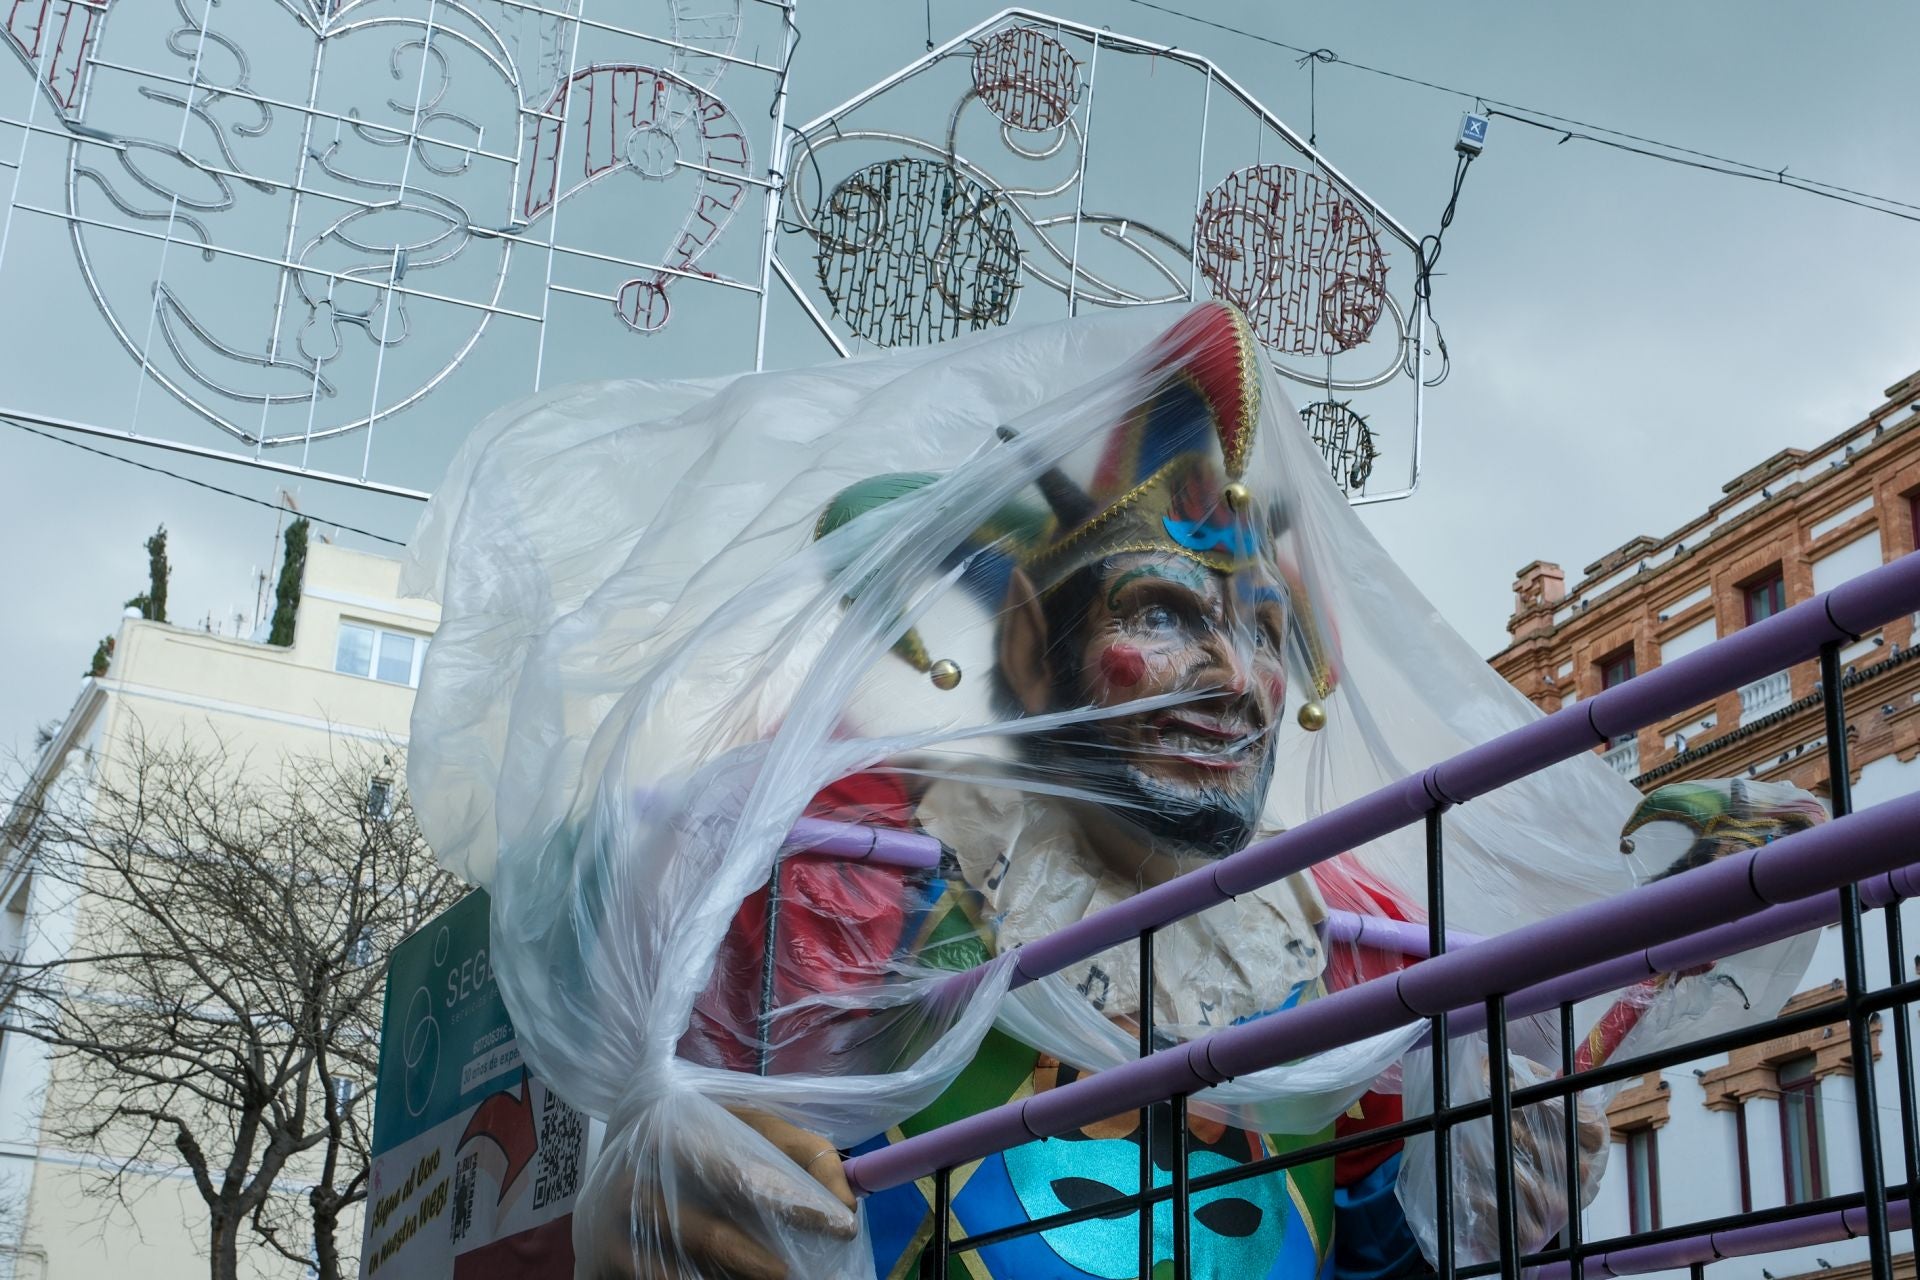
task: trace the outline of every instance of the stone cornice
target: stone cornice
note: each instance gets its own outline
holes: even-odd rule
[[[1731,1051],[1727,1065],[1703,1072],[1699,1080],[1706,1094],[1705,1105],[1712,1110],[1730,1110],[1752,1099],[1777,1099],[1780,1095],[1777,1071],[1782,1063],[1812,1055],[1814,1080],[1853,1072],[1852,1048],[1844,1017],[1832,1023]],[[1782,1017],[1843,1000],[1844,985],[1837,980],[1795,995],[1782,1009]],[[1880,1028],[1877,1018],[1870,1031],[1873,1057],[1880,1057]]]
[[[1822,706],[1823,696],[1817,686],[1814,692],[1776,711],[1739,726],[1685,751],[1632,779],[1636,786],[1647,787],[1734,744],[1747,741]],[[1897,651],[1871,666],[1857,668],[1852,674],[1842,677],[1843,689],[1850,690],[1867,683],[1920,657],[1920,643]]]
[[[1671,1099],[1670,1087],[1657,1071],[1643,1076],[1639,1083],[1622,1090],[1607,1107],[1606,1114],[1612,1139],[1622,1141],[1635,1130],[1662,1128],[1670,1119]]]

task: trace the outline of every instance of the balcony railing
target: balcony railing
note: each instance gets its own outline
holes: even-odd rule
[[[1619,775],[1630,780],[1639,774],[1639,760],[1637,739],[1630,739],[1604,752],[1602,758]]]
[[[1906,1229],[1908,1187],[1887,1185],[1874,1072],[1859,1073],[1854,1090],[1863,1190],[1802,1205],[1609,1240],[1584,1241],[1578,1212],[1555,1247],[1522,1254],[1510,1137],[1515,1109],[1832,1022],[1832,1005],[1660,1051],[1576,1070],[1574,1002],[1838,918],[1845,969],[1844,1013],[1856,1062],[1872,1062],[1871,1024],[1890,1010],[1899,1084],[1899,1139],[1906,1169],[1920,1168],[1920,1132],[1908,1008],[1920,995],[1920,981],[1909,981],[1898,900],[1920,891],[1920,793],[1851,813],[1840,647],[1920,606],[1920,554],[1907,556],[1729,637],[1021,947],[1014,955],[1014,986],[1033,981],[1120,945],[1137,941],[1143,991],[1149,991],[1155,931],[1258,886],[1271,883],[1419,820],[1426,824],[1429,919],[1423,961],[1275,1015],[1153,1052],[1152,1007],[1141,1009],[1140,1059],[895,1143],[846,1162],[848,1182],[863,1195],[930,1176],[934,1186],[932,1275],[945,1278],[952,1255],[1097,1217],[1136,1216],[1143,1266],[1153,1270],[1155,1203],[1172,1203],[1175,1280],[1190,1276],[1188,1223],[1193,1192],[1329,1158],[1356,1146],[1433,1133],[1439,1274],[1447,1279],[1546,1267],[1575,1276],[1694,1266],[1732,1254],[1866,1236],[1874,1280],[1892,1280],[1890,1229]],[[1818,655],[1821,663],[1833,821],[1495,938],[1470,942],[1445,930],[1444,810],[1728,692],[1763,686],[1770,674]],[[1429,1115],[1192,1179],[1184,1155],[1188,1095],[1246,1073],[1296,1060],[1422,1019],[1430,1023],[1435,1098],[1449,1098],[1451,1037],[1484,1028],[1491,1058],[1505,1058],[1508,1020],[1558,1003],[1564,1074],[1518,1089],[1506,1071],[1489,1072],[1490,1099],[1436,1107]],[[1171,1103],[1175,1138],[1170,1184],[1141,1190],[967,1239],[950,1238],[950,1170],[991,1153],[1137,1108],[1150,1135],[1149,1106]],[[1501,1244],[1497,1263],[1457,1266],[1450,1220],[1454,1196],[1453,1127],[1492,1116],[1493,1178]],[[1889,986],[1868,990],[1862,920],[1865,905],[1885,910]],[[1563,1105],[1566,1200],[1580,1198],[1576,1108]],[[981,969],[948,980],[979,982]]]
[[[1790,673],[1781,670],[1740,687],[1742,723],[1751,723],[1756,719],[1785,707],[1792,700]]]

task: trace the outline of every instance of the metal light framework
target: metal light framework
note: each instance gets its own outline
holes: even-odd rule
[[[1553,1280],[1690,1267],[1697,1277],[1715,1260],[1864,1235],[1875,1280],[1892,1280],[1890,1231],[1909,1229],[1920,1144],[1908,1008],[1920,997],[1920,979],[1908,978],[1901,900],[1920,894],[1920,793],[1852,813],[1841,648],[1896,618],[1920,611],[1920,553],[1914,553],[1693,653],[1037,940],[1015,952],[1015,987],[1136,940],[1141,991],[1153,991],[1154,934],[1176,921],[1416,822],[1425,823],[1428,918],[1424,935],[1377,941],[1423,959],[1407,968],[1270,1016],[1167,1048],[1156,1047],[1151,1008],[1142,1008],[1138,1060],[895,1143],[846,1162],[850,1185],[865,1194],[930,1176],[934,1185],[932,1275],[945,1278],[952,1256],[1089,1219],[1133,1214],[1140,1224],[1140,1276],[1155,1275],[1154,1205],[1171,1202],[1174,1278],[1189,1277],[1194,1194],[1425,1132],[1434,1134],[1438,1271],[1444,1280],[1494,1274],[1512,1280],[1535,1266]],[[1862,1191],[1608,1240],[1584,1240],[1578,1212],[1552,1247],[1523,1255],[1513,1167],[1512,1120],[1517,1109],[1833,1022],[1833,1004],[1653,1053],[1587,1066],[1576,1049],[1575,1002],[1838,921],[1844,956],[1843,1012],[1853,1053]],[[1818,656],[1825,707],[1833,821],[1492,939],[1464,940],[1446,929],[1445,811],[1782,668]],[[1435,1106],[1433,1113],[1195,1178],[1187,1168],[1187,1097],[1218,1083],[1423,1020],[1429,1022]],[[951,1171],[989,1154],[1135,1108],[1142,1114],[1142,1191],[957,1240],[950,1231]],[[1504,1069],[1490,1072],[1488,1099],[1452,1104],[1450,1040],[1485,1030],[1490,1061],[1506,1062],[1508,1021],[1557,1009],[1563,1076],[1518,1088]],[[1455,1260],[1453,1128],[1491,1116],[1500,1258],[1463,1266]],[[1883,1157],[1870,1023],[1881,1012],[1893,1013],[1900,1147],[1910,1182],[1890,1187]],[[1581,1204],[1577,1107],[1562,1105],[1565,1204]],[[1889,983],[1874,990],[1866,978],[1866,909],[1883,912]],[[1152,1186],[1153,1109],[1172,1109],[1171,1183]],[[979,970],[949,980],[978,982]]]
[[[1006,322],[1018,284],[1019,255],[1010,213],[991,192],[945,165],[922,158],[902,157],[868,166],[838,184],[817,215],[817,274],[833,309],[857,335],[880,346],[912,345]]]
[[[834,351],[933,341],[1024,318],[1214,297],[1245,310],[1274,370],[1299,386],[1299,400],[1339,402],[1352,445],[1329,465],[1356,504],[1410,496],[1419,482],[1429,317],[1415,287],[1420,253],[1415,237],[1280,119],[1205,56],[1024,9],[1008,9],[969,29],[795,130],[775,273]]]
[[[37,301],[0,322],[10,374],[0,416],[419,498],[465,428],[502,403],[555,383],[656,369],[717,373],[767,363],[768,289],[775,275],[834,351],[937,340],[1025,317],[1216,296],[1246,310],[1276,370],[1302,387],[1301,401],[1351,400],[1369,425],[1372,460],[1334,468],[1356,503],[1407,497],[1418,486],[1429,317],[1416,291],[1416,238],[1205,56],[1014,8],[977,25],[796,131],[784,123],[797,38],[794,0],[656,0],[646,13],[606,0],[268,0],[242,7],[208,0],[18,0],[0,20],[0,69],[16,68],[17,105],[0,109],[0,164],[12,171],[0,242],[0,286]]]
[[[600,0],[143,0],[20,0],[0,17],[0,160],[11,188],[0,233],[0,274],[13,297],[35,297],[0,334],[10,370],[0,416],[422,497],[395,477],[432,478],[463,430],[503,402],[557,382],[628,373],[653,361],[718,373],[765,361],[767,266],[784,165],[787,74],[798,36],[793,0],[661,0],[639,7]],[[703,293],[709,318],[688,327],[675,306]],[[113,347],[132,359],[123,377]]]
[[[1364,490],[1379,454],[1367,421],[1352,410],[1348,402],[1324,400],[1301,407],[1300,416],[1313,442],[1320,450],[1338,484],[1349,493]]]
[[[1385,263],[1378,238],[1365,215],[1331,183],[1310,172],[1286,165],[1264,164],[1235,171],[1208,193],[1195,221],[1195,252],[1202,272],[1217,295],[1242,307],[1263,346],[1280,355],[1335,355],[1362,345],[1372,334],[1388,301]]]

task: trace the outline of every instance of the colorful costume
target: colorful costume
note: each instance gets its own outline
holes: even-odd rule
[[[776,1016],[764,1035],[778,1047],[767,1062],[746,1058],[765,1008],[788,1010],[814,996],[859,985],[907,963],[961,971],[1129,896],[1137,887],[1103,867],[1071,812],[1053,799],[995,787],[991,778],[939,782],[914,797],[891,773],[845,779],[815,799],[810,815],[844,821],[915,827],[939,838],[953,855],[937,874],[917,875],[796,857],[781,866],[779,894],[758,893],[741,907],[682,1052],[733,1069],[802,1070],[831,1032],[800,1013]],[[1047,505],[1016,499],[974,534],[954,561],[970,591],[992,607],[1008,593],[1011,569],[1025,567],[1042,593],[1114,555],[1169,553],[1225,576],[1264,566],[1259,545],[1278,516],[1239,483],[1259,415],[1251,340],[1234,312],[1222,307],[1196,313],[1157,344],[1160,379],[1110,433],[1086,489],[1051,469],[1036,484]],[[1345,1163],[1339,1214],[1332,1161],[1268,1175],[1196,1196],[1192,1274],[1199,1280],[1245,1277],[1390,1276],[1422,1265],[1390,1190],[1400,1148],[1396,1142]],[[1156,1016],[1164,1024],[1217,1027],[1290,1007],[1325,990],[1320,901],[1309,879],[1298,877],[1244,896],[1222,911],[1179,923],[1157,938]],[[1137,1191],[1142,1140],[1139,1115],[1128,1113],[1051,1142],[1023,1145],[960,1171],[954,1179],[951,1231],[971,1235]],[[1002,1242],[956,1262],[958,1274],[1038,1280],[1116,1280],[1137,1274],[1139,1224],[1125,1213]],[[932,1106],[854,1148],[861,1153],[965,1115],[1072,1081],[1078,1071],[997,1030]],[[866,1207],[877,1276],[915,1276],[932,1229],[931,1186],[909,1185],[874,1196]],[[1189,1118],[1189,1172],[1200,1177],[1332,1135],[1265,1135],[1196,1114]],[[1066,977],[1083,996],[1133,1030],[1140,998],[1130,953],[1077,965]],[[821,536],[934,480],[909,474],[858,483],[830,504],[815,530]],[[1171,1178],[1171,1110],[1156,1111],[1156,1186]],[[777,901],[776,974],[770,1000],[761,988],[770,897]],[[893,650],[918,670],[931,672],[933,650],[910,628]],[[1154,1227],[1156,1260],[1171,1258],[1171,1209],[1160,1206]],[[1310,645],[1317,697],[1333,684],[1323,642]],[[1279,576],[1251,574],[1249,586],[1284,593]],[[1313,614],[1298,608],[1292,634],[1305,637]],[[1397,1108],[1397,1099],[1372,1098],[1375,1114]]]
[[[803,1276],[909,1276],[931,1226],[924,1187],[873,1196],[851,1241],[802,1152],[781,1154],[739,1117],[770,1112],[844,1151],[882,1142],[1134,1058],[1141,996],[1130,946],[1011,992],[1009,955],[1022,944],[1525,722],[1536,713],[1447,628],[1362,529],[1267,376],[1237,314],[1213,304],[1101,316],[829,366],[709,384],[611,384],[562,390],[482,424],[429,509],[410,582],[440,595],[444,612],[416,706],[408,773],[416,808],[437,852],[493,892],[493,963],[531,1068],[608,1127],[575,1219],[575,1252],[631,1270],[705,1271],[715,1221]],[[1402,959],[1328,945],[1318,927],[1326,906],[1418,921],[1425,863],[1417,827],[1165,929],[1156,938],[1155,1031],[1173,1043],[1379,973]],[[1195,1197],[1195,1276],[1386,1277],[1415,1266],[1432,1222],[1431,1152],[1417,1143],[1229,1186]],[[1494,934],[1632,885],[1632,866],[1614,852],[1634,791],[1591,757],[1524,780],[1448,815],[1449,925]],[[1200,1174],[1353,1126],[1378,1125],[1419,1106],[1427,1077],[1412,1025],[1195,1094],[1190,1168]],[[985,1231],[1134,1189],[1140,1136],[1134,1115],[954,1171],[956,1232]],[[1725,962],[1739,989],[1677,984],[1631,1030],[1635,1047],[1763,1014],[1790,994],[1806,951]],[[1083,1222],[961,1260],[976,1276],[1131,1276],[1138,1224],[1126,1216]],[[791,824],[806,813],[936,835],[948,852],[937,870],[913,874],[779,851]],[[1485,1124],[1456,1129],[1463,1257],[1494,1238],[1483,1201],[1491,1147]],[[1519,1022],[1513,1050],[1557,1070],[1553,1034]],[[1546,1165],[1559,1122],[1540,1108]],[[1162,1178],[1170,1133],[1153,1143]]]

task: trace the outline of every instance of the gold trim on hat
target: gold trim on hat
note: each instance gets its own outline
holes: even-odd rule
[[[1247,562],[1228,554],[1201,552],[1182,546],[1164,534],[1151,541],[1129,541],[1110,546],[1098,546],[1098,535],[1167,486],[1182,468],[1200,465],[1188,454],[1170,460],[1158,471],[1114,501],[1091,520],[1057,542],[1021,556],[1019,563],[1037,578],[1036,586],[1043,596],[1085,564],[1114,555],[1139,552],[1175,554],[1214,572],[1231,573]],[[1061,564],[1070,554],[1083,551],[1089,543],[1095,543],[1098,553],[1094,558]]]
[[[1334,686],[1334,674],[1326,654],[1310,601],[1303,582],[1298,593],[1289,592],[1290,601],[1307,655],[1316,698],[1322,700],[1328,697]],[[1298,599],[1290,599],[1297,594]]]
[[[1261,401],[1261,391],[1257,368],[1257,347],[1247,320],[1239,307],[1223,303],[1232,317],[1237,341],[1244,415],[1243,429],[1238,433],[1238,448],[1229,452],[1222,441],[1228,478],[1235,481],[1243,475],[1258,424]]]
[[[1116,499],[1088,521],[1051,544],[1023,554],[1019,559],[1023,567],[1036,568],[1043,563],[1066,553],[1139,503],[1154,489],[1164,484],[1172,470],[1182,459],[1176,458]]]

